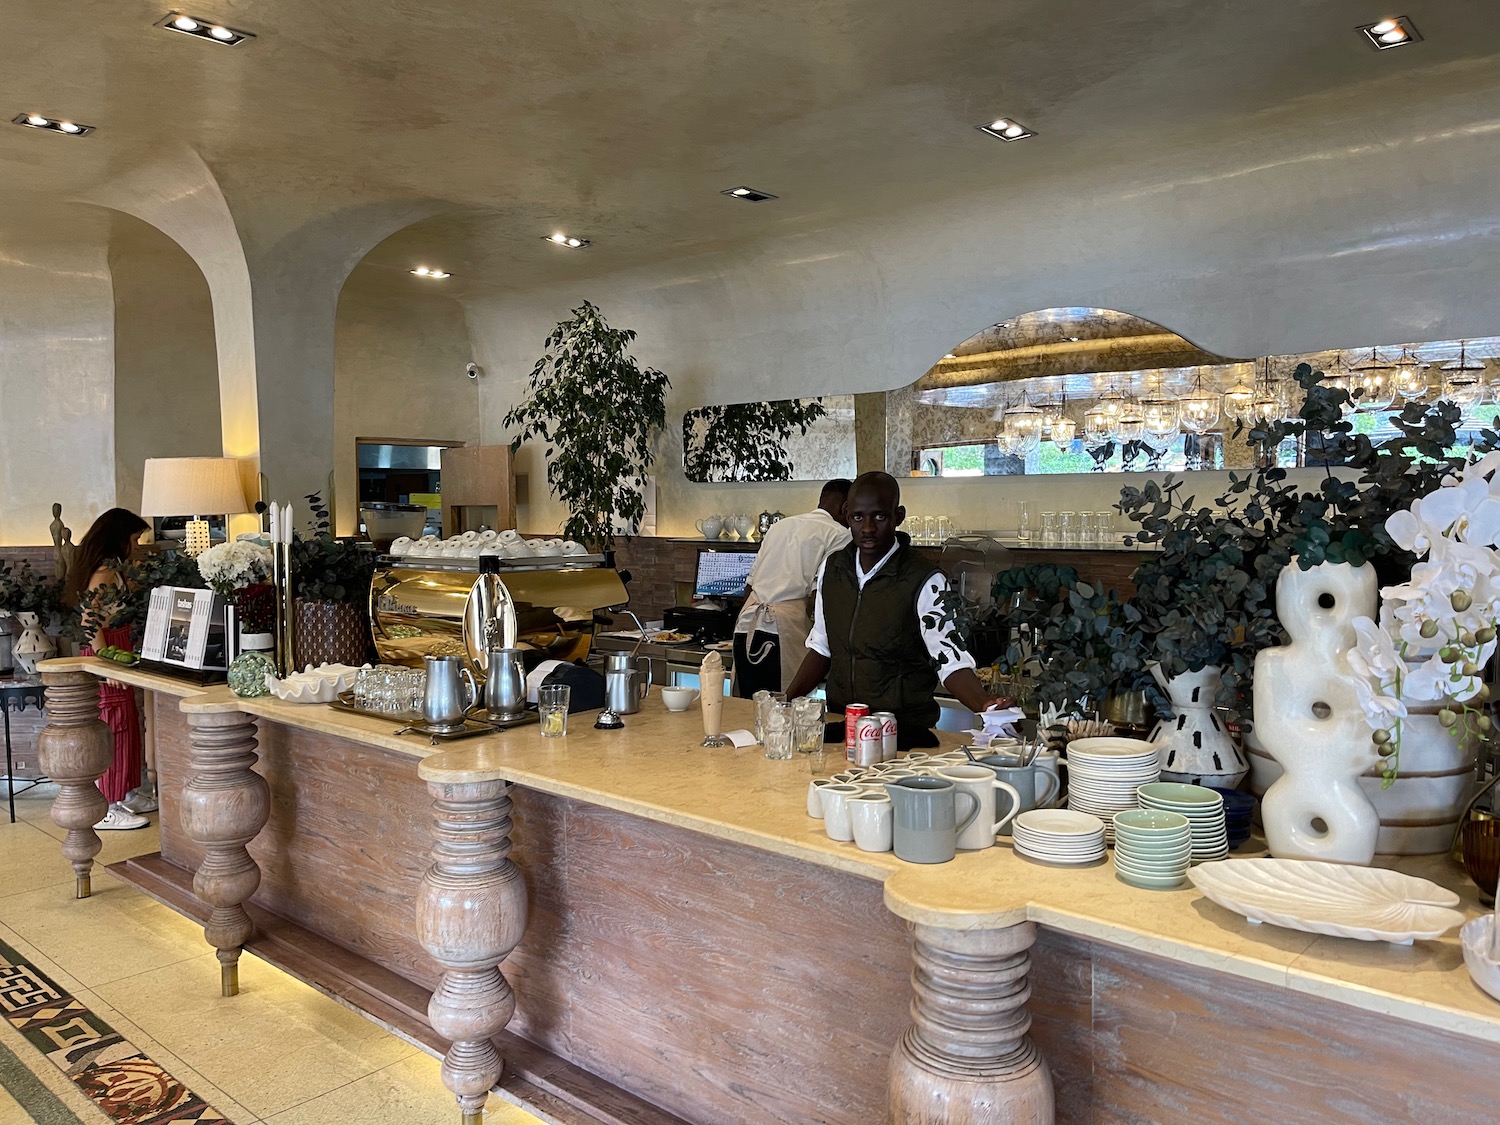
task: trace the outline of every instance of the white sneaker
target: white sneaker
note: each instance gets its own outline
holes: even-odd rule
[[[111,803],[105,817],[93,826],[95,831],[114,830],[130,830],[143,828],[148,826],[150,822],[147,817],[134,814],[126,809],[119,803]]]
[[[119,804],[129,812],[137,814],[144,814],[158,811],[159,805],[156,796],[143,785],[131,790]]]

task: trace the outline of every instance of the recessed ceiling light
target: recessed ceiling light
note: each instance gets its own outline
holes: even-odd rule
[[[82,136],[95,131],[93,126],[79,124],[65,119],[53,119],[40,115],[22,113],[12,119],[13,123],[29,128],[75,136]]]
[[[777,199],[778,196],[746,186],[741,185],[730,189],[725,189],[719,193],[727,196],[749,202],[758,202]]]
[[[998,118],[991,122],[974,126],[978,130],[1003,141],[1015,141],[1034,137],[1036,133],[1024,125],[1009,118]]]
[[[577,249],[586,247],[590,245],[590,240],[575,237],[560,232],[547,236],[543,236],[543,240],[556,245]]]
[[[1375,50],[1385,50],[1421,41],[1422,37],[1408,17],[1400,16],[1385,19],[1375,23],[1356,28]]]
[[[256,37],[253,33],[228,27],[217,23],[177,12],[170,12],[161,20],[157,21],[156,26],[204,40],[230,46],[234,46]]]
[[[451,273],[438,269],[432,268],[425,266],[418,266],[410,271],[413,275],[433,279],[445,279],[451,277]]]
[[[946,360],[951,360],[956,358],[955,353],[947,353],[942,357]]]

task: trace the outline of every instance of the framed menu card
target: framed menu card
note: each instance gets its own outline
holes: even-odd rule
[[[225,669],[225,619],[223,602],[211,590],[157,586],[151,593],[141,655],[146,661],[203,671]]]

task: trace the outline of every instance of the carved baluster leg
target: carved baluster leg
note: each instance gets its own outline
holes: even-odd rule
[[[1035,927],[1029,922],[999,930],[959,931],[914,924],[913,1023],[893,1053],[890,1082],[891,1121],[899,1125],[1053,1125],[1054,1097],[1049,1068],[1028,1037],[1029,949],[1035,942]]]
[[[112,732],[99,716],[99,681],[91,673],[80,671],[41,672],[46,691],[45,704],[49,721],[38,737],[38,755],[41,772],[60,785],[60,792],[53,802],[50,815],[54,823],[68,831],[61,851],[76,873],[76,898],[90,897],[93,860],[103,846],[93,826],[107,814],[108,803],[96,785],[113,761],[114,745]]]
[[[417,903],[417,933],[423,947],[445,970],[428,1008],[433,1030],[452,1043],[441,1066],[441,1079],[458,1100],[465,1125],[478,1125],[489,1090],[499,1081],[503,1064],[491,1038],[505,1027],[514,1012],[516,999],[497,966],[520,942],[526,922],[527,894],[519,869],[509,859],[512,824],[508,782],[498,780],[457,784],[428,783],[434,802],[435,827],[434,862],[423,877]]]
[[[266,824],[269,813],[269,789],[264,779],[252,770],[257,760],[254,718],[237,711],[189,713],[191,753],[190,772],[180,798],[180,820],[185,833],[204,848],[205,856],[194,878],[194,892],[211,910],[204,937],[216,948],[221,967],[221,994],[226,997],[238,994],[238,962],[243,945],[255,929],[243,905],[259,886],[260,870],[245,848]]]

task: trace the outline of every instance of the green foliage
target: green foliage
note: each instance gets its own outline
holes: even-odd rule
[[[106,564],[122,578],[124,584],[102,586],[98,589],[96,605],[107,627],[143,627],[146,620],[151,591],[160,586],[191,588],[208,588],[195,561],[184,553],[168,551],[159,553],[152,552],[135,561],[116,561]]]
[[[302,600],[346,603],[363,608],[367,606],[374,566],[374,554],[357,542],[336,539],[331,533],[331,516],[320,495],[314,492],[306,497],[313,515],[313,532],[310,536],[294,535],[290,550],[295,596]]]
[[[790,399],[703,407],[686,413],[683,420],[684,469],[689,480],[704,482],[761,481],[791,481],[794,466],[787,458],[785,443],[794,430],[805,436],[811,424],[828,413],[820,399]]]
[[[0,611],[12,613],[29,612],[38,614],[45,624],[53,614],[65,612],[61,599],[62,583],[39,573],[24,559],[17,563],[0,562]]]
[[[562,533],[594,549],[606,548],[613,542],[613,519],[619,517],[634,531],[645,513],[643,490],[654,456],[651,446],[653,435],[666,424],[665,394],[670,385],[668,377],[653,368],[642,370],[627,350],[637,333],[610,328],[597,308],[586,301],[554,329],[528,380],[529,397],[506,413],[504,425],[519,430],[510,443],[514,452],[525,440],[545,440],[548,485],[571,512]]]

